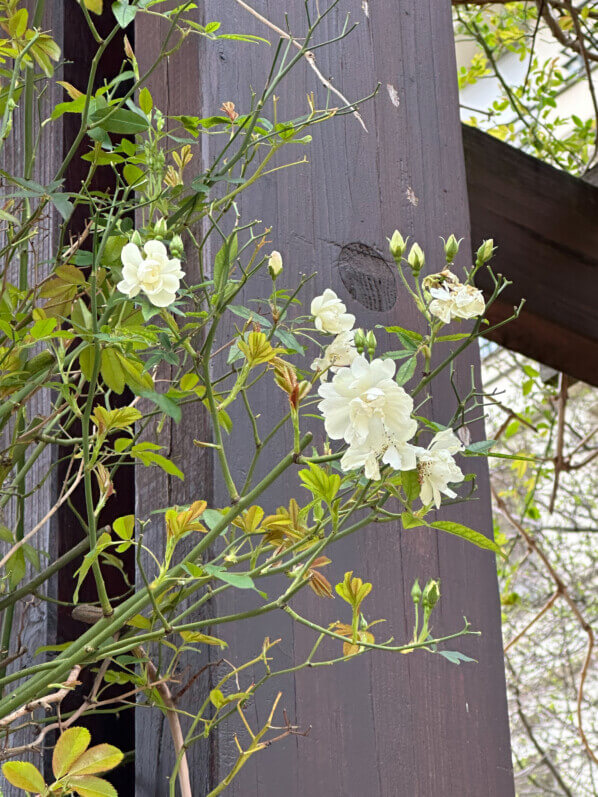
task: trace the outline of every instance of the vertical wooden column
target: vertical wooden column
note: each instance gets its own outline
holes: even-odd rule
[[[308,738],[290,737],[250,759],[227,793],[241,797],[390,795],[508,797],[513,791],[496,572],[493,555],[430,531],[406,530],[390,525],[365,529],[332,549],[328,576],[338,582],[349,569],[375,584],[365,608],[369,619],[387,618],[378,635],[407,641],[413,624],[410,590],[414,579],[440,578],[443,595],[432,630],[439,635],[459,629],[464,614],[484,636],[457,641],[455,646],[479,661],[457,667],[439,657],[416,652],[408,656],[370,653],[334,668],[306,671],[270,685],[246,713],[254,727],[264,722],[273,695],[280,689],[292,722],[313,728]],[[365,96],[380,82],[378,96],[361,109],[368,133],[353,115],[316,127],[307,154],[311,163],[275,173],[242,195],[240,206],[245,219],[258,218],[271,228],[272,247],[281,250],[286,268],[282,284],[296,282],[300,272],[319,272],[304,300],[332,286],[365,328],[383,324],[419,325],[416,312],[400,289],[387,254],[386,238],[396,228],[418,240],[427,251],[429,271],[440,271],[444,262],[440,235],[465,236],[458,263],[470,265],[469,222],[458,105],[453,37],[449,0],[395,0],[392,4],[343,0],[317,36],[335,36],[348,10],[359,27],[345,40],[317,54],[320,69],[350,99]],[[217,113],[223,101],[233,101],[241,114],[249,110],[251,86],[263,86],[271,52],[263,46],[225,42],[186,43],[183,56],[158,75],[161,108],[207,116]],[[293,627],[282,613],[219,631],[230,644],[230,656],[239,663],[255,655],[265,635],[283,638],[276,652],[275,667],[287,667],[305,657],[314,639],[304,628]],[[306,110],[306,95],[313,90],[322,107],[327,94],[308,65],[303,65],[279,88],[279,119],[292,118]],[[236,757],[231,727],[226,727],[193,772],[198,796],[230,770]],[[478,474],[478,500],[442,514],[492,534],[487,469],[479,461],[467,460],[463,467]],[[227,499],[216,465],[211,478],[190,443],[196,431],[186,428],[186,436],[177,432],[177,457],[186,457],[185,471],[203,474],[202,495],[219,506]],[[206,0],[203,20],[221,19],[227,30],[270,36],[266,28],[235,4]],[[138,722],[138,771],[145,779],[136,794],[158,796],[163,785],[146,779],[157,755],[155,729],[143,715]],[[291,30],[299,37],[305,29],[304,0],[254,0],[254,8],[284,29],[286,10]],[[263,428],[284,409],[284,397],[264,379],[251,398]],[[298,609],[323,625],[340,618],[341,606],[308,593],[297,598]],[[455,404],[447,378],[441,378],[423,412],[438,422],[448,422]],[[293,473],[264,499],[267,511],[302,492]],[[248,600],[245,593],[218,603],[218,614],[242,609]],[[278,434],[270,461],[265,457],[262,473],[293,442]],[[479,362],[474,349],[458,362],[465,381]],[[237,447],[232,458],[239,479],[248,465],[248,451]],[[244,419],[233,410],[236,445]],[[137,477],[140,502],[151,488]],[[483,426],[471,426],[472,440],[484,438]],[[332,644],[325,649],[332,655],[339,652]],[[149,26],[142,39],[151,43]]]
[[[56,613],[53,605],[41,599],[18,601],[15,605],[10,651],[2,651],[2,657],[22,650],[23,654],[9,666],[9,673],[30,666],[36,650],[41,646],[54,643],[56,638]],[[25,501],[25,533],[36,525],[46,514],[56,499],[59,487],[55,466],[55,453],[49,446],[37,460],[27,475],[25,483],[26,493],[35,490]],[[58,232],[60,217],[51,205],[40,225],[44,230],[37,240],[35,251],[30,251],[29,274],[31,280],[41,281],[48,273],[47,259],[52,255]],[[62,159],[62,120],[52,124],[52,134],[41,135],[33,179],[42,185],[52,180]],[[4,145],[1,160],[3,169],[12,174],[23,174],[23,116],[19,107],[15,112],[13,133]],[[40,529],[34,542],[39,551],[47,551],[53,560],[58,550],[56,521],[54,517]],[[53,37],[62,50],[64,17],[62,4],[56,4],[55,8],[48,8],[41,27],[52,30]],[[53,82],[36,110],[35,125],[39,125],[50,114],[52,107],[62,99],[63,89]],[[28,404],[28,421],[37,416],[47,416],[51,411],[51,396],[46,392],[41,392],[31,398]],[[14,505],[9,503],[4,517],[0,517],[0,521],[11,529],[15,529],[16,515]],[[30,729],[10,736],[10,743],[14,746],[31,741]],[[23,792],[12,786],[2,778],[5,797],[16,797]],[[22,584],[31,579],[37,572],[28,561]],[[54,578],[44,588],[51,597],[56,595],[56,582]],[[40,756],[33,753],[20,757],[40,766]],[[14,261],[12,276],[18,283],[18,262]],[[34,3],[28,1],[27,7],[32,18]],[[11,546],[2,542],[2,554]],[[56,80],[61,78],[60,69],[55,74]],[[32,455],[32,445],[27,451],[26,456]],[[11,193],[12,186],[7,186],[6,192]]]
[[[213,462],[210,451],[194,446],[193,439],[209,440],[209,420],[202,407],[191,405],[182,408],[182,420],[178,425],[167,418],[160,434],[150,439],[165,447],[163,453],[174,461],[185,473],[185,482],[169,478],[156,468],[137,468],[135,476],[135,510],[137,517],[146,518],[151,511],[160,507],[188,504],[202,498],[212,505]],[[191,35],[175,54],[158,66],[148,83],[156,107],[166,115],[184,114],[201,115],[199,60],[199,37]],[[136,783],[135,794],[139,797],[163,797],[168,791],[168,782],[175,759],[167,718],[155,709],[137,711],[135,727],[136,751]],[[180,704],[191,710],[204,700],[210,688],[209,677],[209,652],[202,655],[183,654],[178,663],[179,685],[173,692],[183,687],[186,681],[193,680]],[[142,71],[152,66],[168,31],[168,25],[139,14],[135,24],[136,55]],[[192,774],[194,794],[203,795],[210,790],[212,759],[209,743],[200,743],[192,746],[187,755]],[[159,556],[163,555],[166,539],[163,517],[155,515],[145,529],[144,543]],[[192,256],[183,264],[189,281],[197,283],[200,279],[197,265]],[[193,147],[194,158],[188,168],[192,174],[201,171],[201,156],[197,147]],[[149,557],[142,557],[142,563],[151,574],[153,565]],[[175,34],[168,45],[172,48],[178,40]],[[170,367],[165,367],[164,375],[169,376]],[[188,548],[192,546],[194,540],[188,540]]]

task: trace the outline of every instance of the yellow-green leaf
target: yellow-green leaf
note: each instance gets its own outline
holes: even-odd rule
[[[123,753],[116,747],[112,745],[103,743],[95,746],[89,749],[81,755],[71,767],[69,771],[71,775],[87,775],[105,772],[114,768],[123,760]]]
[[[149,114],[153,107],[153,100],[150,92],[147,87],[143,87],[139,93],[139,98],[138,102],[139,106],[143,111],[144,113]]]
[[[87,749],[91,740],[91,736],[89,730],[83,727],[73,727],[64,731],[57,740],[53,753],[52,762],[52,769],[56,779],[60,778],[68,772],[73,764]]]
[[[85,283],[85,277],[81,270],[71,264],[67,263],[59,266],[55,269],[55,275],[60,278],[65,282],[69,284],[79,285]]]
[[[90,381],[93,373],[93,369],[95,354],[95,348],[92,346],[88,346],[82,350],[79,355],[79,364],[82,373],[88,381]]]
[[[460,537],[472,543],[481,548],[490,550],[506,559],[507,558],[499,546],[493,540],[488,538],[481,533],[459,523],[447,521],[438,521],[428,524],[430,528],[441,530]]]
[[[106,780],[94,776],[84,775],[80,775],[68,779],[71,786],[75,792],[80,797],[118,797],[116,789]]]
[[[119,358],[115,350],[111,348],[105,348],[101,354],[101,375],[107,386],[119,395],[123,392],[125,384],[125,375]]]
[[[146,391],[154,391],[154,386],[153,379],[149,373],[143,371],[143,366],[136,362],[132,361],[119,352],[115,351],[116,356],[120,364],[126,384],[135,392]]]
[[[84,3],[87,9],[91,11],[96,14],[100,15],[103,10],[103,0],[84,0]]]
[[[112,526],[114,531],[121,539],[126,540],[132,539],[135,525],[135,516],[132,514],[128,515],[122,516],[114,520]]]
[[[200,643],[217,646],[223,648],[227,647],[227,643],[225,641],[215,637],[198,632],[190,631],[184,631],[180,634],[185,642],[196,643]]]
[[[2,765],[2,772],[11,785],[29,792],[38,793],[43,793],[46,789],[46,785],[43,777],[39,771],[33,764],[26,762],[8,762]]]

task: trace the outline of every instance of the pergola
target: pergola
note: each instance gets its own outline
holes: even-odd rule
[[[350,99],[368,95],[378,83],[381,90],[360,111],[365,127],[351,114],[320,127],[308,153],[311,164],[281,171],[243,198],[241,211],[269,225],[289,269],[318,272],[317,288],[333,287],[365,327],[394,323],[417,324],[414,312],[400,292],[387,256],[386,238],[396,227],[426,247],[431,272],[441,266],[439,236],[463,236],[463,264],[470,263],[470,238],[493,237],[498,246],[497,269],[514,282],[492,309],[492,322],[508,317],[523,296],[527,303],[518,320],[497,330],[494,339],[576,378],[598,385],[598,327],[594,305],[598,267],[598,188],[548,167],[477,131],[461,127],[450,2],[434,0],[344,0],[324,24],[331,35],[347,10],[359,25],[347,39],[318,55],[319,71]],[[514,793],[501,636],[499,599],[494,556],[455,539],[389,525],[345,540],[334,552],[334,568],[339,575],[360,563],[362,575],[374,583],[370,611],[386,619],[391,635],[407,639],[412,622],[409,592],[414,579],[440,578],[444,595],[435,631],[459,627],[464,613],[483,636],[460,641],[462,649],[479,663],[456,666],[436,656],[367,655],[333,669],[307,670],[276,685],[294,723],[313,727],[308,738],[290,737],[248,762],[227,793],[241,797],[327,795],[508,797]],[[210,43],[189,36],[179,51],[156,69],[149,82],[155,102],[167,115],[192,111],[200,117],[217,113],[223,101],[233,101],[240,110],[248,104],[250,85],[263,83],[266,73],[263,48]],[[168,456],[185,463],[186,482],[176,484],[148,469],[131,472],[110,507],[115,517],[132,511],[141,517],[158,505],[184,504],[201,496],[217,507],[225,496],[210,451],[193,446],[193,437],[203,439],[206,420],[194,409],[179,426],[168,422],[160,435]],[[119,793],[155,797],[165,796],[173,755],[164,719],[138,711],[110,721],[112,739],[127,750],[135,733],[136,775],[124,774]],[[77,86],[85,68],[87,28],[73,1],[47,3],[47,24],[64,51],[64,78]],[[264,625],[228,629],[232,656],[249,659],[266,634],[283,638],[279,655],[289,663],[307,650],[309,634],[294,630],[283,612]],[[229,769],[235,758],[232,729],[225,726],[215,742],[195,745],[189,753],[195,795],[205,795]],[[228,29],[278,38],[238,0],[205,0],[196,12],[204,21],[223,18]],[[467,460],[477,475],[477,499],[443,514],[492,535],[490,492],[485,463]],[[324,99],[326,90],[308,63],[288,79],[279,103],[290,112],[303,110],[309,91]],[[31,646],[70,639],[81,627],[70,615],[56,617],[42,612],[25,632]],[[161,25],[145,15],[126,32],[142,68],[152,64],[162,39]],[[255,9],[275,24],[300,32],[304,21],[304,0],[254,0]],[[181,708],[193,706],[210,688],[210,665],[220,654],[207,650],[204,662],[189,661],[186,678],[197,675],[181,699]],[[48,549],[57,555],[80,540],[76,523],[65,507],[45,533]],[[455,400],[447,377],[435,382],[430,413],[441,423],[451,416]],[[101,64],[100,78],[113,76],[122,62],[123,38],[114,41]],[[465,385],[471,367],[479,368],[478,354],[470,350],[459,361]],[[330,605],[316,602],[308,608],[316,622],[329,623]],[[247,710],[251,720],[263,718],[272,692]],[[284,400],[262,388],[261,411],[269,411]],[[156,525],[147,531],[144,542],[160,550],[163,535]],[[61,148],[68,148],[73,132],[65,115]],[[472,440],[485,439],[482,423],[471,426]],[[66,179],[74,187],[80,179],[75,161]],[[233,605],[217,603],[217,612],[238,609],[239,595]],[[63,572],[56,592],[72,586]],[[210,161],[209,138],[201,155]],[[270,495],[276,505],[287,496]]]

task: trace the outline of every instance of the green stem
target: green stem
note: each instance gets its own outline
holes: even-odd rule
[[[52,663],[51,669],[36,670],[37,674],[7,697],[0,701],[0,718],[5,716],[23,704],[45,692],[51,684],[59,682],[66,677],[73,666],[90,657],[94,660],[102,643],[122,628],[130,618],[142,611],[151,602],[146,590],[132,596],[114,609],[113,615],[100,620],[57,657]],[[186,575],[185,567],[187,563],[197,563],[204,550],[211,545],[239,514],[254,503],[261,494],[295,462],[295,455],[292,451],[280,461],[258,484],[250,493],[240,499],[202,539],[192,550],[179,565],[175,566],[168,575],[174,579]],[[312,441],[312,435],[307,433],[301,441],[303,450]],[[165,633],[162,629],[149,636],[155,638]],[[136,641],[131,640],[131,646],[135,647]],[[204,624],[210,624],[214,621],[207,620]],[[163,589],[169,589],[167,584]]]
[[[29,582],[23,586],[13,591],[0,600],[0,611],[1,611],[12,605],[22,598],[26,597],[34,591],[70,562],[86,552],[89,548],[89,540],[86,538],[57,559],[50,565],[38,574]]]

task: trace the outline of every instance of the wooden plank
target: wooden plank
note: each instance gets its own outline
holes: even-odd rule
[[[180,424],[167,420],[160,434],[150,439],[165,446],[163,453],[174,461],[185,473],[185,482],[168,478],[156,468],[139,468],[135,476],[136,517],[144,518],[157,507],[188,504],[197,499],[205,499],[213,506],[212,483],[212,459],[207,449],[200,449],[193,445],[193,438],[208,440],[207,416],[195,405],[183,406],[183,417]],[[135,794],[139,797],[161,797],[168,792],[168,781],[175,761],[172,740],[166,718],[156,709],[138,709],[135,727],[136,768]],[[158,67],[148,83],[156,107],[167,115],[200,113],[199,38],[191,35],[179,51]],[[136,54],[142,71],[152,66],[169,27],[143,15],[138,15],[135,25]],[[209,743],[197,743],[191,747],[187,755],[193,778],[194,794],[203,795],[209,791],[211,750]],[[179,660],[177,670],[181,682],[173,691],[181,687],[209,662],[208,652],[203,656],[184,654]],[[210,671],[208,667],[185,693],[183,708],[191,710],[203,701],[210,688]],[[163,521],[160,517],[151,521],[145,529],[144,542],[158,556],[162,556],[166,539]],[[200,282],[194,258],[190,258],[183,266],[190,282]],[[193,167],[198,172],[201,167],[201,152],[195,147]],[[142,565],[151,573],[152,562],[149,557],[142,557]]]
[[[56,635],[56,613],[52,605],[39,599],[24,599],[15,604],[10,655],[21,649],[26,653],[9,666],[8,673],[31,666],[37,648],[54,642]],[[25,533],[36,525],[45,515],[56,499],[58,483],[55,471],[48,478],[48,473],[55,461],[55,453],[48,447],[37,460],[26,477],[25,490],[28,496],[25,505]],[[55,210],[50,209],[40,225],[44,230],[37,240],[35,249],[30,258],[29,279],[38,281],[48,274],[47,258],[51,257],[61,220]],[[62,121],[54,122],[52,135],[41,135],[33,179],[43,184],[50,182],[61,161],[61,150],[57,145],[62,135]],[[15,113],[13,134],[4,145],[2,153],[2,168],[11,173],[18,175],[23,173],[23,116],[18,108]],[[57,551],[56,519],[52,518],[40,529],[35,540],[36,547],[54,559]],[[39,125],[62,96],[62,89],[51,81],[36,113],[35,125]],[[53,37],[61,48],[63,43],[63,9],[61,4],[52,11],[46,11],[42,28],[53,30]],[[46,391],[32,397],[28,404],[29,420],[36,415],[45,416],[51,412],[52,398]],[[30,742],[32,737],[30,728],[10,736],[10,744],[15,746]],[[9,504],[4,518],[0,514],[0,521],[13,529],[16,520],[15,507]],[[1,788],[6,797],[17,797],[23,792],[9,784],[2,778]],[[21,760],[31,761],[39,767],[41,759],[38,752],[21,756]],[[48,595],[56,596],[56,582],[51,580],[44,586]],[[28,562],[23,584],[37,573]],[[12,276],[17,283],[18,265],[15,261],[12,267]],[[28,2],[27,6],[31,16],[34,3]],[[5,543],[0,546],[4,555],[8,547]],[[60,80],[61,74],[58,68],[55,77]],[[33,446],[26,453],[31,454]]]
[[[576,178],[523,153],[476,129],[462,126],[473,240],[492,237],[499,248],[495,259],[496,270],[514,282],[489,311],[492,323],[508,318],[522,297],[527,300],[519,319],[502,327],[490,336],[495,341],[593,385],[598,385],[598,318],[595,311],[595,300],[598,289],[598,188],[587,181]],[[491,290],[490,282],[480,273],[479,284],[487,292]]]
[[[333,549],[330,575],[338,581],[349,568],[375,583],[369,616],[387,618],[388,634],[406,640],[412,621],[409,594],[414,578],[441,577],[446,596],[434,630],[441,633],[458,626],[465,612],[484,637],[458,645],[480,662],[460,669],[431,656],[369,655],[337,668],[305,672],[275,684],[247,714],[254,727],[263,722],[274,692],[281,688],[293,722],[314,727],[309,738],[288,739],[249,761],[228,791],[240,797],[311,794],[350,795],[493,795],[505,797],[513,793],[495,567],[493,557],[453,540],[389,527],[382,531],[370,529]],[[385,296],[388,273],[380,263],[386,251],[385,238],[396,226],[429,248],[432,271],[440,261],[439,235],[468,235],[468,213],[459,125],[454,55],[449,3],[409,0],[387,5],[350,1],[330,16],[321,36],[334,34],[347,10],[360,25],[348,40],[318,55],[323,72],[349,97],[365,96],[380,80],[380,95],[362,111],[370,134],[366,134],[354,118],[339,119],[316,130],[309,152],[310,165],[279,172],[242,196],[241,213],[273,225],[272,244],[282,251],[290,284],[300,271],[319,271],[309,295],[331,285],[365,326],[383,323],[419,324],[413,310],[400,291],[396,304]],[[267,57],[261,48],[206,44],[201,53],[202,114],[216,113],[223,101],[234,101],[242,114],[249,106],[249,85],[261,86],[267,73]],[[275,663],[281,667],[302,660],[314,638],[302,628],[292,628],[282,615],[221,630],[235,662],[249,658],[265,635],[283,638]],[[309,68],[299,69],[280,90],[279,118],[302,112],[307,92],[315,90],[321,104],[326,97]],[[487,472],[479,467],[479,501],[459,508],[458,519],[491,534]],[[258,10],[283,28],[288,10],[290,28],[299,35],[304,28],[303,2],[262,1]],[[336,620],[341,608],[306,593],[296,604],[318,623]],[[221,733],[215,753],[215,775],[222,778],[235,760],[231,726]],[[262,424],[282,411],[283,402],[263,380],[251,403],[269,417]],[[446,421],[453,410],[447,380],[436,386],[430,412],[437,421]],[[292,474],[265,497],[268,511],[301,490]],[[266,31],[239,9],[228,6],[227,27],[263,35]],[[247,596],[237,596],[218,605],[218,614],[246,606]],[[248,450],[234,451],[236,476],[246,470]],[[220,4],[207,1],[205,19],[219,18]],[[222,483],[215,475],[215,505],[225,500]],[[477,361],[473,353],[460,363],[463,374]],[[471,430],[476,440],[484,436],[480,424]],[[279,437],[279,451],[289,447],[290,439]],[[363,270],[371,270],[372,280],[360,278]],[[233,413],[236,425],[243,424],[240,413]]]

